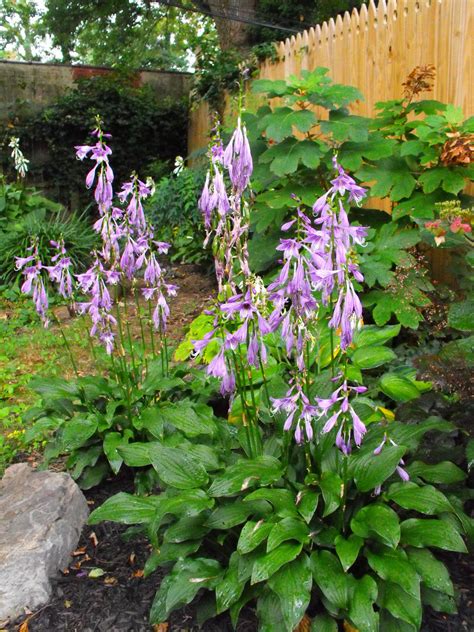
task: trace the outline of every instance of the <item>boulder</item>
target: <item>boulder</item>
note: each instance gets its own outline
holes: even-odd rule
[[[23,462],[9,467],[0,483],[0,621],[7,619],[11,620],[24,613],[25,609],[33,610],[48,601],[51,593],[50,579],[61,569],[67,567],[71,553],[76,548],[82,528],[88,517],[88,506],[85,498],[77,485],[68,474],[48,471],[36,471]]]

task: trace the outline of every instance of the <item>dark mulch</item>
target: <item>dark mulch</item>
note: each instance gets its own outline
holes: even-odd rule
[[[48,604],[30,615],[23,617],[7,628],[8,632],[18,632],[22,623],[28,622],[27,632],[151,632],[154,628],[148,624],[148,613],[163,574],[159,570],[146,579],[140,575],[150,551],[148,540],[140,537],[125,542],[122,536],[126,528],[112,523],[103,523],[92,527],[86,526],[70,566],[54,581],[52,598]],[[449,566],[453,580],[459,590],[459,615],[444,615],[428,609],[425,616],[423,632],[474,632],[474,572],[468,556],[446,554],[443,559]],[[168,632],[231,632],[232,628],[228,616],[222,616],[199,627],[196,622],[196,608],[189,606],[170,615]],[[122,478],[104,484],[86,493],[91,509],[99,505],[109,496],[125,489],[133,490],[130,480]],[[247,609],[242,612],[237,632],[256,632],[257,626],[253,610]],[[89,578],[88,574],[92,568],[100,568],[106,573],[97,579]]]

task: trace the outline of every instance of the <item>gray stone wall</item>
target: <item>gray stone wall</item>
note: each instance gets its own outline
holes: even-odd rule
[[[6,121],[12,111],[23,105],[34,110],[38,110],[53,102],[69,88],[73,87],[76,79],[111,73],[110,69],[100,67],[0,61],[0,122]],[[142,71],[135,74],[134,85],[150,84],[159,99],[169,97],[178,98],[189,93],[191,76],[187,73],[152,71]]]

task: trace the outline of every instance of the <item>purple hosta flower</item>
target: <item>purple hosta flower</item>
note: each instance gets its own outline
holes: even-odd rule
[[[113,193],[112,184],[114,175],[109,163],[109,157],[112,152],[111,148],[105,143],[104,139],[111,136],[103,133],[99,127],[93,133],[98,139],[96,144],[91,146],[85,145],[75,147],[77,158],[81,160],[88,157],[96,163],[86,176],[86,186],[89,190],[96,181],[96,187],[94,193],[95,199],[98,205],[100,214],[107,212],[112,205]]]
[[[231,181],[234,188],[239,195],[245,190],[249,183],[253,170],[253,162],[249,142],[247,136],[245,125],[242,125],[240,117],[238,117],[237,126],[226,149],[225,149],[222,161],[224,165],[228,170]]]
[[[329,398],[316,398],[320,418],[324,416],[327,419],[322,429],[323,434],[331,431],[334,427],[338,426],[338,431],[336,437],[336,446],[346,455],[351,452],[352,435],[357,448],[361,445],[363,437],[366,431],[366,427],[359,417],[350,403],[349,399],[351,392],[359,394],[367,391],[366,387],[360,386],[349,386],[344,378],[342,383],[332,394]]]
[[[135,175],[133,175],[131,181],[123,184],[122,189],[118,195],[119,198],[123,204],[130,198],[126,211],[127,219],[129,226],[134,229],[135,234],[138,236],[146,232],[147,226],[143,208],[142,201],[151,195],[151,189]]]
[[[144,279],[148,286],[141,291],[146,301],[156,300],[156,304],[152,318],[154,328],[162,333],[166,331],[168,319],[170,312],[166,297],[171,297],[175,296],[178,288],[176,285],[166,283],[164,279],[164,271],[158,262],[154,253],[151,248],[154,243],[161,252],[166,252],[169,245],[163,242],[155,242],[150,240],[148,244],[148,252],[143,255],[146,266],[144,272]]]
[[[399,445],[396,443],[384,433],[383,441],[374,449],[373,454],[376,456],[380,455],[383,451],[383,449],[387,441],[388,440],[391,445],[395,446]],[[408,473],[402,466],[406,465],[403,459],[400,459],[399,463],[396,468],[396,471],[402,480],[406,483],[410,478]]]
[[[46,290],[41,273],[42,269],[47,269],[42,263],[39,257],[37,243],[33,243],[31,247],[27,248],[34,253],[26,257],[15,257],[16,261],[15,266],[17,270],[22,270],[25,279],[21,286],[20,290],[23,294],[32,295],[33,302],[35,306],[35,309],[43,323],[44,327],[48,327],[49,321],[47,314],[49,304]],[[33,266],[27,264],[35,262]]]
[[[235,390],[235,377],[233,371],[229,368],[225,354],[224,347],[222,347],[218,353],[214,357],[209,364],[207,368],[207,374],[221,380],[221,388],[220,390],[222,395],[233,394]]]
[[[354,202],[358,204],[363,200],[366,195],[366,189],[358,185],[352,177],[348,175],[337,161],[337,159],[334,155],[333,160],[333,167],[338,173],[334,179],[330,181],[332,186],[328,193],[337,193],[342,196],[348,193],[349,197],[349,202]]]
[[[45,268],[48,270],[50,280],[58,284],[58,292],[62,297],[67,299],[71,298],[73,291],[73,283],[70,270],[71,268],[71,259],[67,256],[67,252],[62,239],[59,242],[51,241],[51,245],[55,248],[56,254],[50,259],[55,266],[49,266]]]
[[[284,412],[287,416],[284,425],[284,430],[289,432],[294,426],[294,435],[295,439],[298,444],[302,443],[305,435],[308,441],[312,440],[313,436],[313,430],[312,423],[318,413],[318,408],[311,404],[308,398],[304,392],[302,386],[298,380],[292,380],[293,383],[284,398],[270,398],[272,402],[272,413]]]

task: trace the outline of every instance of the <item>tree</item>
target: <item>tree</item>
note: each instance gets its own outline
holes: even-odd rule
[[[31,61],[39,59],[40,55],[39,48],[43,39],[43,33],[41,23],[41,15],[38,7],[34,2],[27,0],[0,0],[0,58],[11,58],[20,60]]]

